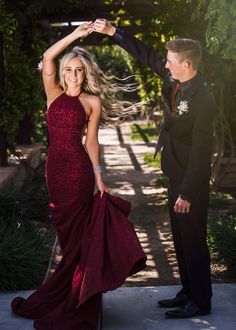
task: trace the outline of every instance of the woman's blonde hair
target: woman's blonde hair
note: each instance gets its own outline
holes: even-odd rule
[[[137,90],[137,83],[120,83],[130,77],[123,79],[119,79],[113,75],[108,77],[99,67],[89,52],[83,48],[79,47],[74,47],[72,50],[64,55],[61,60],[59,73],[60,79],[60,84],[64,92],[68,89],[66,85],[63,72],[68,63],[72,58],[76,58],[80,59],[84,67],[85,73],[85,77],[82,86],[82,91],[86,92],[89,94],[98,96],[101,100],[102,105],[101,126],[106,126],[110,124],[119,125],[126,117],[135,113],[141,108],[144,103],[140,102],[133,104],[127,101],[123,101],[119,99],[117,93],[120,92],[133,92]],[[114,82],[115,79],[118,82]]]

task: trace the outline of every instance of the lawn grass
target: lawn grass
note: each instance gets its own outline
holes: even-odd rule
[[[156,141],[157,139],[157,134],[158,136],[157,127],[156,129],[155,125],[148,125],[144,124],[138,125],[139,124],[134,124],[132,125],[131,126],[131,138],[136,141],[142,141],[147,142]]]
[[[159,152],[155,158],[154,160],[153,156],[155,156],[151,153],[148,153],[144,155],[144,162],[150,166],[156,168],[160,168],[161,164],[160,163],[160,154]]]

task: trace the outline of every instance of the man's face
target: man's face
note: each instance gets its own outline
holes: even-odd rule
[[[186,71],[189,66],[189,63],[186,61],[185,60],[181,61],[179,56],[180,55],[171,51],[168,51],[167,54],[167,61],[165,67],[169,69],[174,80],[175,79],[180,81],[184,80],[184,79],[186,75]]]

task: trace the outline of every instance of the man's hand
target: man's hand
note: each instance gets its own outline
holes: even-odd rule
[[[112,36],[116,32],[116,28],[113,26],[112,26],[110,22],[105,19],[99,18],[100,19],[96,19],[94,23],[92,25],[95,31],[96,32],[109,35]]]
[[[186,200],[181,199],[181,197],[178,197],[177,201],[176,202],[174,207],[174,211],[177,213],[189,213],[190,209],[190,203]]]

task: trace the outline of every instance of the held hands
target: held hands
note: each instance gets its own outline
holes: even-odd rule
[[[111,36],[115,33],[116,29],[114,26],[112,26],[110,22],[105,19],[99,18],[101,19],[96,19],[94,22],[90,21],[83,24],[77,27],[72,33],[76,38],[85,37],[86,37],[94,31],[102,34],[106,34]]]
[[[190,203],[186,200],[184,200],[179,197],[178,198],[176,202],[174,207],[174,211],[177,213],[189,213],[190,209]]]
[[[94,29],[94,31],[102,34],[106,34],[112,36],[116,32],[116,28],[113,26],[112,26],[110,22],[105,19],[101,18],[97,19],[96,19],[94,23],[92,25]]]
[[[72,33],[76,38],[85,37],[86,37],[90,34],[95,31],[94,26],[93,28],[93,23],[94,22],[90,21],[88,22],[87,22],[83,24],[82,24],[75,29]]]

